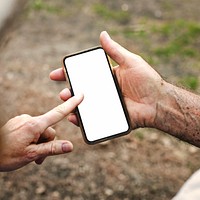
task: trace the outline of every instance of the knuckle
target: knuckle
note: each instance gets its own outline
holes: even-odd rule
[[[51,155],[55,155],[56,153],[56,146],[54,142],[51,143],[50,153]]]
[[[36,150],[31,150],[27,152],[26,156],[26,160],[29,162],[33,161],[37,159],[37,154]]]
[[[30,115],[26,114],[23,114],[19,115],[13,118],[13,120],[17,120],[23,123],[24,123],[32,118]]]
[[[14,131],[21,130],[21,132],[26,131],[32,131],[35,126],[36,128],[36,123],[33,121],[31,116],[26,114],[22,114],[24,115],[20,115],[15,117],[11,119],[5,124],[5,128],[10,131]]]
[[[36,130],[37,130],[38,124],[39,123],[35,120],[31,119],[27,120],[24,122],[24,127],[27,131],[32,132]]]
[[[17,117],[26,118],[31,118],[31,116],[27,114],[22,114]]]

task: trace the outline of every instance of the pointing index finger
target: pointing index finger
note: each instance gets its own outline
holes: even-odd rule
[[[50,126],[51,126],[57,123],[63,119],[70,113],[82,102],[83,98],[83,94],[79,94],[77,95],[72,97],[65,102],[59,105],[46,113],[42,115],[37,117],[40,122],[40,125],[41,123],[43,127],[41,127],[45,129],[44,130]]]

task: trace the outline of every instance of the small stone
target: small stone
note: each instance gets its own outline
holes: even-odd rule
[[[190,146],[189,148],[189,152],[193,154],[197,152],[198,150],[198,148],[193,146]]]
[[[109,196],[113,195],[113,190],[112,190],[108,188],[105,189],[105,193],[108,197]]]
[[[43,185],[39,186],[36,190],[36,194],[40,194],[40,195],[45,193],[46,189],[47,188]]]

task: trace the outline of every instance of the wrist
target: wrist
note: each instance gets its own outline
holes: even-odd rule
[[[157,102],[156,107],[156,116],[154,122],[154,127],[160,130],[170,134],[182,140],[190,143],[196,146],[200,146],[200,97],[197,95],[181,88],[175,86],[166,82],[165,81],[162,98]]]
[[[182,110],[179,104],[180,98],[178,95],[176,86],[173,85],[167,82],[163,82],[161,93],[161,97],[157,103],[156,101],[156,114],[154,122],[154,128],[156,128],[162,131],[172,134],[175,132],[176,127],[179,126],[183,127],[184,120],[184,116],[182,112]]]

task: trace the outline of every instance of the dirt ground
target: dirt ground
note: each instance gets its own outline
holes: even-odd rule
[[[138,53],[145,49],[145,45],[127,38],[119,31],[126,27],[132,27],[141,23],[143,19],[159,22],[176,19],[190,19],[196,21],[200,21],[199,10],[199,1],[173,0],[166,1],[162,0],[154,0],[108,1],[100,0],[96,1],[86,0],[81,1],[77,0],[43,1],[37,0],[29,3],[27,7],[21,14],[14,26],[9,31],[2,41],[0,60],[0,80],[1,88],[0,93],[1,99],[2,123],[15,116],[24,113],[32,115],[38,115],[44,113],[60,103],[58,93],[65,87],[65,83],[57,83],[49,80],[49,72],[62,65],[62,59],[66,54],[94,46],[99,45],[99,33],[103,30],[113,33],[113,38],[130,50]],[[187,178],[200,167],[199,149],[179,141],[166,134],[150,129],[140,129],[132,132],[128,135],[108,142],[92,146],[85,144],[78,128],[64,120],[55,126],[59,138],[68,139],[74,143],[74,150],[71,154],[47,158],[41,166],[32,163],[25,167],[16,171],[7,173],[0,173],[0,200],[25,200],[29,199],[40,200],[103,199],[116,200],[127,199],[142,200],[160,200],[171,199],[176,193]],[[180,59],[176,62],[160,63],[155,68],[170,81],[174,81],[182,74],[199,72],[199,68],[194,69],[188,68]],[[123,20],[117,20],[116,16],[111,19],[103,17],[94,11],[96,3],[105,5],[114,10],[126,10],[131,15]],[[114,29],[119,34],[114,34]],[[154,37],[148,39],[153,41]],[[179,66],[174,67],[175,63]]]

